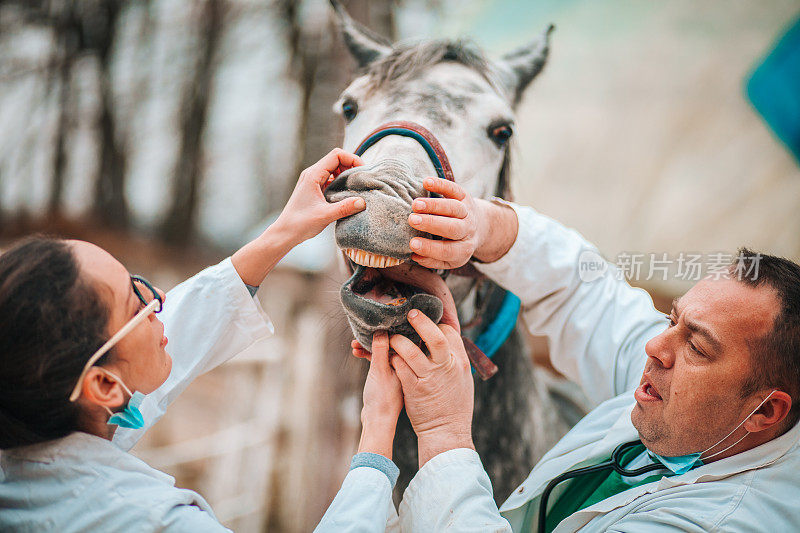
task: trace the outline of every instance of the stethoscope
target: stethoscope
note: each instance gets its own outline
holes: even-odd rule
[[[547,505],[550,494],[557,485],[567,480],[608,469],[612,469],[622,476],[627,477],[634,477],[657,470],[661,470],[665,468],[662,464],[656,463],[644,466],[633,470],[629,470],[621,466],[620,461],[622,455],[628,450],[643,443],[639,440],[629,442],[620,444],[614,450],[609,460],[599,464],[575,469],[565,472],[551,480],[543,491],[539,505],[538,526],[538,533],[544,533],[546,530],[546,519]]]

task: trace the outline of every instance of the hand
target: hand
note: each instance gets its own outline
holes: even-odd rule
[[[430,353],[429,358],[409,339],[401,335],[392,336],[389,343],[397,354],[390,360],[401,382],[406,411],[418,438],[420,468],[435,455],[456,448],[474,448],[471,431],[474,400],[474,385],[469,362],[460,336],[456,330],[447,324],[437,326],[427,316],[416,310],[409,312],[408,320],[427,346]]]
[[[440,194],[444,198],[416,198],[412,204],[413,211],[408,220],[410,225],[417,230],[445,238],[442,240],[435,240],[415,236],[409,243],[413,252],[412,260],[425,267],[435,269],[449,269],[458,268],[468,262],[482,242],[486,231],[482,225],[475,200],[456,183],[440,178],[426,178],[423,183],[425,189],[431,192]]]
[[[389,278],[418,288],[439,298],[443,305],[443,312],[440,323],[449,325],[460,334],[460,327],[456,307],[451,293],[442,277],[429,270],[412,263],[405,263],[383,270],[383,275]],[[355,357],[370,359],[371,355],[369,351],[365,350],[357,340],[352,340],[351,345]]]
[[[389,363],[389,342],[388,335],[384,332],[378,332],[374,334],[372,346],[373,352],[363,394],[363,400],[364,404],[361,416],[363,428],[358,451],[377,453],[392,459],[392,448],[397,420],[403,405],[403,396],[400,382],[393,368]]]
[[[290,235],[291,247],[319,234],[330,223],[361,211],[365,208],[365,199],[358,197],[348,198],[335,203],[328,203],[323,194],[324,188],[341,172],[353,167],[362,165],[363,161],[357,156],[344,151],[339,148],[335,148],[319,161],[302,172],[291,196],[280,215],[273,225]]]
[[[507,206],[480,199],[474,199],[456,183],[439,178],[426,178],[423,183],[425,190],[445,196],[442,198],[417,198],[412,204],[413,213],[409,217],[409,224],[416,229],[445,239],[437,240],[415,237],[409,242],[413,252],[412,259],[424,267],[439,269],[449,269],[461,267],[472,258],[482,262],[494,262],[507,253],[515,241],[518,231],[518,222],[515,211]]]

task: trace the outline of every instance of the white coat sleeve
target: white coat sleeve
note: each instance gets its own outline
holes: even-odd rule
[[[387,475],[377,469],[369,467],[358,467],[349,471],[339,491],[314,532],[321,533],[356,532],[361,533],[394,532],[399,531],[397,515],[392,499],[392,487]]]
[[[167,512],[157,530],[166,533],[194,533],[198,532],[211,533],[231,533],[231,530],[225,527],[217,521],[215,517],[193,505],[180,505],[174,507]]]
[[[122,449],[129,450],[150,427],[163,416],[168,405],[198,376],[209,371],[273,334],[273,327],[257,300],[253,298],[231,263],[231,259],[227,258],[218,264],[206,269],[167,292],[163,310],[157,317],[164,323],[168,344],[166,348],[172,359],[172,369],[165,383],[155,391],[145,397],[140,408],[145,420],[145,427],[137,430],[118,428],[112,441]]]
[[[528,207],[507,203],[518,215],[519,229],[516,241],[506,255],[494,263],[475,263],[476,268],[493,280],[522,299],[522,317],[532,334],[548,337],[551,361],[555,368],[582,387],[587,397],[596,405],[635,387],[639,382],[646,358],[643,345],[666,327],[664,316],[655,309],[649,295],[642,289],[633,288],[619,275],[616,266],[608,264],[604,275],[592,281],[582,281],[579,275],[579,259],[590,257],[601,258],[597,250],[578,233]]]
[[[500,514],[493,498],[492,485],[475,450],[461,448],[442,453],[429,460],[415,475],[405,492],[400,507],[399,517],[402,531],[419,532],[446,531],[456,533],[511,533],[511,526]]]

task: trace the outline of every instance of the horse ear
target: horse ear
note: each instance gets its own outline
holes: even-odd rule
[[[363,67],[376,60],[390,53],[392,49],[390,42],[376,34],[364,26],[353,20],[338,0],[329,0],[335,11],[339,26],[342,32],[346,44],[351,54],[356,60],[360,68]]]
[[[530,83],[541,71],[546,63],[549,51],[550,35],[556,26],[550,24],[536,40],[502,57],[499,63],[506,67],[507,75],[507,86],[514,98],[514,103],[518,102],[525,89]]]

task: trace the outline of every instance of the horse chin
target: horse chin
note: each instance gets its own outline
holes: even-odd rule
[[[343,285],[340,294],[342,303],[356,338],[366,350],[371,348],[373,334],[378,331],[387,331],[390,335],[399,334],[406,336],[415,343],[419,343],[420,339],[407,320],[409,310],[418,309],[438,324],[443,312],[443,305],[440,299],[409,283],[390,279],[382,274],[383,269],[352,263],[353,274]]]

